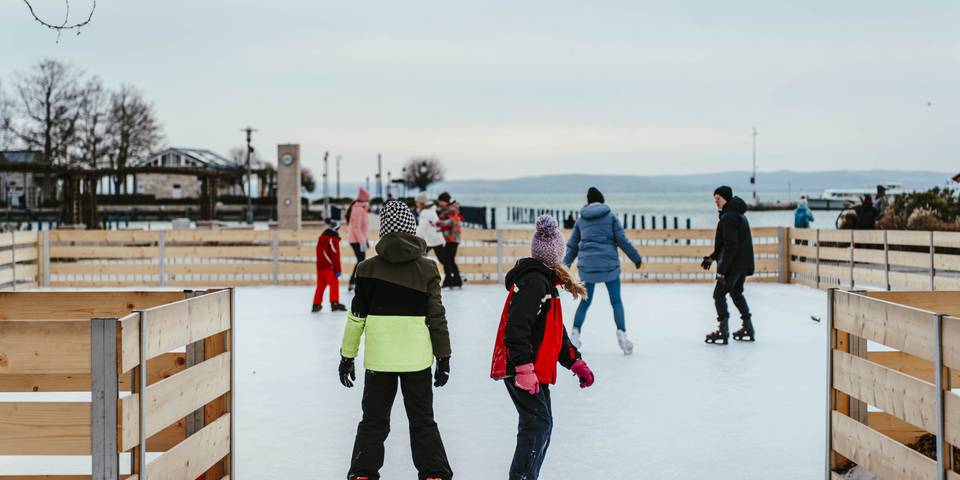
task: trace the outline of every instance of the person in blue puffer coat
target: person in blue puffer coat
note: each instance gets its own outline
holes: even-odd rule
[[[570,337],[571,341],[578,349],[581,345],[580,332],[588,310],[592,302],[596,284],[601,282],[606,285],[614,313],[614,318],[617,328],[617,339],[620,347],[626,355],[632,354],[633,344],[628,340],[625,329],[625,315],[621,295],[620,272],[620,256],[617,248],[622,249],[639,270],[642,265],[642,260],[640,255],[627,237],[620,222],[605,203],[603,194],[596,187],[590,187],[587,194],[587,205],[582,208],[580,217],[576,222],[568,242],[564,264],[570,267],[576,259],[580,279],[585,283],[587,295],[580,303],[576,312],[574,324]]]

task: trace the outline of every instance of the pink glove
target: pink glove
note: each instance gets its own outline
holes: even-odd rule
[[[533,363],[516,366],[515,384],[517,387],[522,389],[535,396],[540,390],[539,381],[534,371],[534,367]]]
[[[577,360],[570,369],[579,379],[581,388],[586,388],[592,386],[594,382],[594,374],[583,360]]]

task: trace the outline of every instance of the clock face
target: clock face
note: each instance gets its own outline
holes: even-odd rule
[[[286,154],[282,156],[280,160],[283,165],[288,166],[292,164],[294,159],[292,155],[290,154]]]

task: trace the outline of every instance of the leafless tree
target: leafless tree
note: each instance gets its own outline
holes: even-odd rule
[[[126,168],[128,162],[141,156],[148,154],[158,146],[162,140],[162,133],[161,126],[153,110],[153,106],[144,99],[141,92],[130,84],[123,84],[118,91],[112,93],[110,97],[107,131],[110,144],[112,162],[116,168],[121,169]],[[116,191],[126,193],[126,182],[121,183],[121,178],[115,178]]]
[[[50,23],[42,19],[38,16],[29,0],[22,0],[27,7],[33,19],[41,25],[57,32],[59,43],[60,34],[64,31],[76,29],[79,36],[79,29],[87,25],[92,21],[93,15],[96,9],[96,0],[92,0],[92,5],[86,18],[76,23],[70,24],[70,0],[65,0],[66,9],[64,21],[59,24]]]
[[[231,160],[237,165],[245,167],[246,166],[247,152],[247,146],[238,146],[230,149],[229,154]],[[251,152],[251,164],[255,168],[259,165],[266,165],[267,162],[264,162],[259,155],[258,151],[255,150]]]
[[[12,106],[10,101],[1,82],[0,83],[0,150],[12,149],[15,143],[15,138],[10,129],[10,125],[12,121]]]
[[[14,96],[11,119],[8,123],[8,131],[26,148],[41,151],[45,162],[52,163],[68,163],[70,148],[76,143],[82,93],[79,85],[82,73],[71,66],[51,59],[45,59],[34,65],[28,73],[15,73],[14,78]]]
[[[403,171],[403,179],[408,188],[412,188],[416,187],[421,191],[426,191],[431,184],[444,180],[445,168],[437,157],[429,156],[421,156],[412,158],[406,162]]]
[[[313,193],[316,189],[316,180],[313,173],[310,169],[305,167],[301,167],[301,187],[309,193]]]
[[[108,100],[109,96],[99,77],[91,77],[82,88],[79,107],[80,112],[77,147],[77,155],[79,162],[92,168],[97,168],[103,165],[103,160],[107,157],[108,149],[107,129],[109,110]]]

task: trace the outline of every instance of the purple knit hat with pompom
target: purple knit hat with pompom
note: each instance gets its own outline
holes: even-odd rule
[[[556,220],[551,215],[542,215],[536,219],[536,231],[533,237],[531,247],[531,254],[533,258],[539,260],[547,266],[553,268],[559,266],[562,262],[565,252],[565,242]]]

